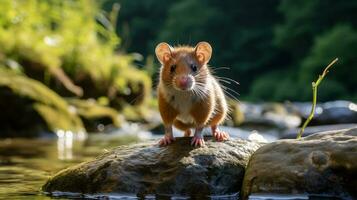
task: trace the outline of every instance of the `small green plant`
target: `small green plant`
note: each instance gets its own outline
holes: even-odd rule
[[[304,130],[308,124],[312,119],[314,115],[316,106],[317,96],[317,92],[318,86],[329,71],[328,71],[330,67],[332,67],[338,60],[338,58],[335,58],[324,70],[321,76],[320,74],[317,80],[318,81],[312,82],[313,99],[311,111],[309,116],[304,123],[299,132],[297,136],[297,139],[299,139],[301,138],[304,131]]]

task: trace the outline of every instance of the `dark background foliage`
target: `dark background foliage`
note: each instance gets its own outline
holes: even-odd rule
[[[200,41],[207,41],[212,44],[214,51],[213,57],[210,63],[213,67],[230,67],[230,70],[221,69],[216,71],[218,75],[231,78],[239,82],[239,86],[233,84],[229,86],[240,93],[239,99],[243,99],[259,101],[282,101],[286,100],[297,101],[306,101],[311,99],[311,83],[329,62],[338,56],[340,60],[322,84],[319,93],[319,100],[324,101],[336,99],[342,99],[357,100],[357,94],[356,84],[357,64],[356,50],[357,46],[357,1],[351,0],[342,1],[326,0],[304,0],[300,1],[290,0],[253,0],[249,1],[239,0],[228,0],[224,1],[210,0],[183,0],[177,1],[169,0],[165,1],[151,0],[140,1],[126,0],[109,0],[103,2],[103,9],[110,11],[114,3],[119,3],[121,7],[117,24],[117,33],[123,37],[122,50],[130,52],[137,52],[143,55],[145,59],[141,63],[143,67],[153,59],[153,50],[158,42],[165,41],[173,45],[182,44],[194,45]],[[159,63],[155,63],[156,69]]]

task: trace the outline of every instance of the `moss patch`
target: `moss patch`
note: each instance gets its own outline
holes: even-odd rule
[[[116,127],[120,127],[122,123],[122,122],[119,117],[120,116],[118,112],[114,109],[109,107],[100,105],[93,99],[86,100],[74,99],[67,99],[67,102],[71,105],[75,107],[77,112],[83,120],[87,130],[94,130],[96,125],[101,124],[107,125],[108,124],[112,124]]]
[[[24,118],[31,121],[33,118],[27,114],[36,112],[41,119],[43,120],[42,129],[50,131],[63,130],[75,131],[75,132],[84,130],[81,119],[74,113],[70,111],[70,108],[66,101],[59,96],[54,92],[38,81],[31,79],[23,75],[4,68],[0,68],[0,93],[11,92],[11,96],[21,99],[21,104],[26,104],[26,110],[20,110],[19,113],[6,113],[9,115],[16,115],[20,118]],[[17,104],[8,102],[2,100],[0,102],[2,106],[13,107],[15,112]]]

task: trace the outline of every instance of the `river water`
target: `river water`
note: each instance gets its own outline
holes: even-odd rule
[[[123,136],[106,138],[101,135],[97,135],[91,136],[85,140],[75,140],[70,133],[63,137],[44,137],[40,139],[0,139],[0,199],[52,199],[41,193],[40,189],[49,177],[60,170],[84,161],[88,161],[110,149],[119,145],[132,143],[138,141],[138,138],[133,136]]]

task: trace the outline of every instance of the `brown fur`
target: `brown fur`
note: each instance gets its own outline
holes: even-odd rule
[[[194,124],[190,124],[184,123],[177,119],[175,119],[173,124],[176,128],[180,130],[185,131],[189,130],[189,129],[194,127]]]
[[[174,120],[178,114],[178,111],[174,108],[168,103],[167,102],[164,98],[162,94],[162,92],[160,92],[160,87],[158,90],[158,99],[159,109],[162,119],[165,125],[166,124],[172,124]]]
[[[158,92],[159,108],[161,116],[165,125],[173,125],[180,130],[185,131],[185,135],[189,135],[190,131],[187,131],[191,128],[202,128],[205,126],[216,126],[222,123],[226,116],[228,108],[223,91],[216,79],[211,74],[207,66],[207,63],[210,58],[210,53],[207,53],[205,45],[201,46],[204,51],[197,53],[196,48],[186,46],[182,46],[171,48],[165,52],[165,47],[166,43],[162,43],[157,46],[164,45],[163,50],[159,49],[156,53],[160,62],[162,63],[160,74],[160,82],[158,88]],[[171,103],[170,97],[171,98],[170,94],[180,93],[180,91],[175,92],[175,88],[173,86],[175,83],[175,76],[182,75],[193,74],[192,70],[188,67],[191,63],[197,65],[198,73],[195,77],[195,82],[198,84],[207,86],[207,95],[203,97],[196,97],[201,98],[192,103],[189,113],[195,123],[185,123],[176,118],[182,113]],[[194,93],[187,92],[187,100],[192,102],[196,94]],[[170,72],[171,65],[176,65],[176,69],[174,73]],[[179,103],[185,104],[186,102],[184,101]]]

